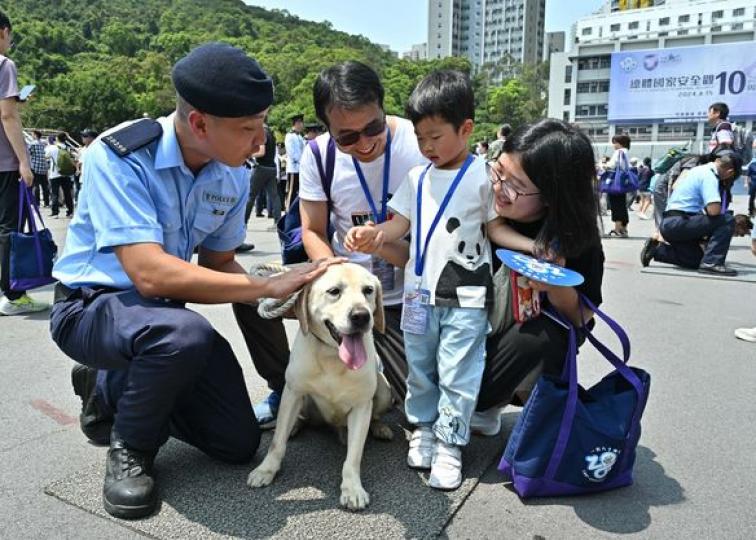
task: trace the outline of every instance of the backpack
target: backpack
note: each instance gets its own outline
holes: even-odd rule
[[[308,258],[302,240],[301,219],[299,209],[299,197],[297,196],[292,202],[285,215],[277,221],[277,232],[281,246],[282,262],[286,265],[307,262]],[[329,241],[334,232],[330,222],[331,200],[331,186],[333,178],[335,162],[335,142],[333,138],[329,138],[326,154],[326,164],[324,170],[320,151],[316,139],[311,140],[308,144],[316,160],[322,186],[327,198],[328,210],[327,234]]]
[[[733,148],[739,153],[743,163],[746,167],[751,161],[753,157],[753,146],[754,140],[752,131],[747,131],[743,128],[741,126],[735,125],[733,131],[733,137],[734,141]]]
[[[659,174],[663,174],[667,172],[687,153],[687,147],[674,147],[669,149],[666,153],[653,164],[652,168],[654,173]]]
[[[685,171],[693,168],[701,164],[701,158],[697,155],[685,155],[667,172],[667,189],[669,194],[674,188],[674,184]]]
[[[61,176],[70,176],[76,174],[76,166],[74,161],[68,149],[60,147],[58,151],[56,166]]]

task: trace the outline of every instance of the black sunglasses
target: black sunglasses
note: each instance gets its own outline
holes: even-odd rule
[[[369,123],[360,131],[350,131],[344,132],[338,135],[332,135],[335,141],[339,146],[346,147],[357,144],[362,136],[369,137],[375,137],[381,134],[386,128],[386,119],[384,114],[382,118],[374,120]]]

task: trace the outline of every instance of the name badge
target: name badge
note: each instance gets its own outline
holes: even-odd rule
[[[395,275],[394,266],[384,259],[376,256],[371,256],[371,271],[379,280],[384,291],[394,290],[395,285]]]
[[[405,290],[400,327],[403,331],[414,334],[426,334],[428,326],[428,317],[430,294],[429,290],[419,289]]]

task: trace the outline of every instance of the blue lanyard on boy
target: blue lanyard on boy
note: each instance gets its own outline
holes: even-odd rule
[[[415,262],[415,275],[419,278],[422,276],[424,268],[426,255],[431,237],[442,215],[449,203],[453,194],[464,175],[474,159],[473,155],[469,154],[464,163],[453,180],[430,226],[425,242],[421,242],[422,190],[424,178],[431,165],[430,164],[424,169],[419,178],[417,192],[416,229],[416,239],[415,243],[416,247]],[[421,243],[423,246],[421,252]]]
[[[365,177],[357,160],[353,156],[352,160],[360,182],[363,191],[369,204],[376,223],[381,223],[385,221],[387,216],[387,203],[389,183],[391,154],[391,133],[389,128],[387,128],[387,136],[384,157],[383,184],[381,202],[382,206],[380,215],[378,212],[374,201],[368,187]]]

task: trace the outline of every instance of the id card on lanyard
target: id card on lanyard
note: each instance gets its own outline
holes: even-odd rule
[[[390,128],[387,128],[387,136],[386,145],[384,153],[384,160],[383,179],[381,201],[381,211],[379,213],[366,181],[364,174],[358,161],[353,157],[353,163],[362,188],[376,223],[381,223],[386,220],[391,158],[391,133]],[[395,285],[395,275],[394,266],[382,258],[372,254],[371,259],[371,271],[379,280],[384,291],[394,289]]]
[[[426,255],[432,235],[461,180],[474,159],[473,155],[469,154],[464,163],[453,180],[439,207],[431,224],[424,242],[422,240],[422,204],[423,182],[431,164],[426,167],[419,176],[416,200],[416,211],[415,220],[416,224],[415,237],[415,259],[414,264],[415,282],[414,286],[405,291],[400,328],[404,331],[415,334],[422,334],[427,331],[430,296],[430,292],[421,287]]]

